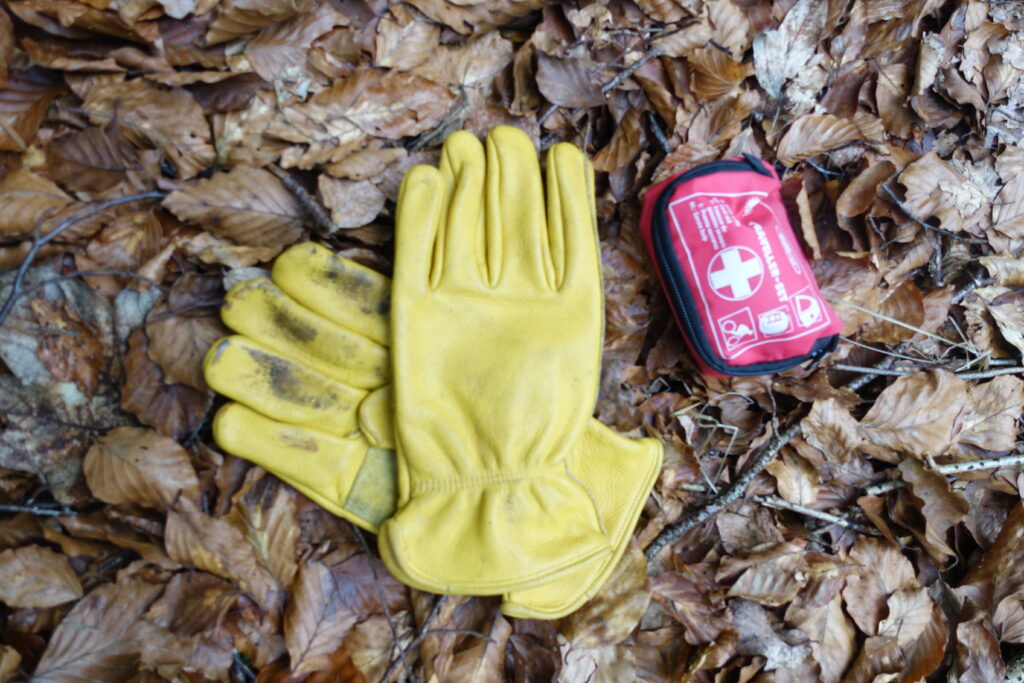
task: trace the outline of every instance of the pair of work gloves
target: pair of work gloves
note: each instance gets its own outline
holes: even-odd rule
[[[379,535],[379,552],[392,574],[410,586],[437,593],[504,595],[502,610],[510,616],[553,619],[575,611],[601,587],[620,558],[662,462],[662,445],[653,439],[626,440],[592,418],[599,378],[604,319],[592,167],[578,149],[564,142],[549,149],[545,189],[535,149],[524,132],[498,126],[483,143],[465,130],[450,135],[444,144],[439,167],[414,166],[404,178],[397,204],[394,281],[311,242],[291,247],[274,262],[271,279],[248,280],[230,289],[221,313],[225,324],[237,333],[214,344],[205,360],[205,375],[211,387],[232,400],[216,413],[214,439],[227,451],[264,467],[333,513]]]

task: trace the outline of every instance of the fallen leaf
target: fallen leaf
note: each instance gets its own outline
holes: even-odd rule
[[[162,370],[148,357],[148,340],[143,330],[135,330],[128,338],[127,350],[124,357],[124,380],[122,385],[120,406],[124,410],[135,415],[142,423],[153,427],[159,432],[174,439],[182,439],[200,423],[207,410],[209,399],[202,393],[184,385],[164,383]]]
[[[254,550],[259,563],[272,574],[281,588],[291,585],[297,570],[297,542],[300,535],[293,492],[274,477],[264,473],[257,468],[252,468],[248,473],[240,491],[234,496],[231,510],[224,518],[241,530]]]
[[[653,19],[660,22],[668,24],[679,22],[689,14],[688,9],[682,3],[675,0],[638,0],[637,4],[643,12]]]
[[[0,210],[4,212],[5,219],[0,227],[0,234],[6,237],[31,236],[37,228],[43,234],[56,227],[56,218],[66,215],[66,210],[76,204],[75,200],[62,191],[56,184],[40,175],[17,169],[7,175],[0,183]]]
[[[0,12],[0,88],[5,88],[7,84],[9,68],[12,60],[15,43],[13,28],[13,24],[9,15],[5,12]],[[5,678],[6,669],[10,659],[6,653],[0,657],[0,681]]]
[[[651,597],[646,574],[646,561],[640,549],[631,544],[606,582],[592,599],[581,608],[566,618],[562,631],[572,643],[573,647],[586,649],[618,644],[628,636],[645,612]]]
[[[856,655],[857,649],[857,630],[843,611],[841,596],[837,594],[824,608],[789,608],[786,613],[786,622],[791,624],[802,632],[810,642],[814,660],[820,665],[822,683],[838,683]]]
[[[83,465],[86,480],[94,494],[103,501],[115,504],[135,503],[158,509],[173,505],[180,495],[197,502],[199,497],[199,483],[187,453],[178,443],[149,429],[130,427],[119,427],[109,432],[90,448]]]
[[[784,499],[792,503],[804,506],[810,506],[816,503],[820,479],[818,471],[808,462],[798,456],[791,456],[784,453],[781,458],[774,460],[766,466],[766,471],[776,478],[779,494]]]
[[[507,680],[505,670],[505,655],[509,638],[512,632],[512,627],[507,619],[496,613],[486,639],[482,639],[476,644],[455,654],[452,665],[448,673],[450,680],[465,681],[475,683],[496,683]]]
[[[886,615],[888,596],[898,590],[918,587],[912,564],[897,549],[881,540],[862,537],[857,539],[849,554],[849,560],[855,565],[855,569],[847,578],[846,584],[842,591],[848,613],[861,631],[871,636],[876,635],[878,625]]]
[[[165,381],[172,384],[180,383],[202,392],[207,390],[202,366],[204,356],[215,341],[228,334],[227,328],[222,325],[215,305],[222,301],[221,284],[217,277],[204,277],[194,273],[187,273],[176,281],[169,291],[167,299],[153,307],[147,316],[146,333],[150,341],[148,355],[162,370]]]
[[[14,678],[21,663],[21,656],[16,649],[8,645],[0,645],[0,682],[6,683]]]
[[[942,228],[955,232],[960,232],[980,223],[979,218],[983,216],[988,203],[986,198],[954,168],[932,151],[906,167],[897,180],[906,187],[906,197],[903,203],[907,211],[920,220],[937,217]]]
[[[229,238],[240,244],[254,246],[287,245],[296,242],[302,235],[303,212],[294,197],[277,178],[267,171],[244,166],[236,166],[226,173],[218,173],[208,179],[196,181],[186,189],[173,192],[163,200],[163,205],[180,219],[194,222],[218,236]]]
[[[410,0],[409,4],[415,7],[431,19],[449,27],[456,32],[465,35],[483,33],[508,23],[537,9],[542,5],[542,0],[495,0],[483,2],[468,2],[448,0]]]
[[[587,62],[578,58],[565,58],[553,57],[538,51],[537,62],[536,81],[541,94],[555,105],[572,108],[587,108],[605,104],[605,97],[600,88],[595,82],[592,76],[593,67]]]
[[[328,566],[318,561],[311,561],[302,564],[297,573],[284,619],[284,633],[291,661],[292,675],[304,675],[327,667],[329,656],[339,647],[359,617],[346,602],[342,587],[336,582],[335,575]]]
[[[272,609],[283,597],[272,574],[259,562],[254,549],[240,530],[224,519],[212,517],[201,512],[193,501],[187,498],[179,498],[174,509],[168,512],[164,534],[167,552],[172,559],[236,582],[245,591],[251,595],[262,605]]]
[[[1004,452],[1013,449],[1017,436],[1017,419],[1024,411],[1024,380],[1006,375],[997,377],[984,384],[970,385],[968,389],[968,403],[972,408],[958,437],[960,446],[969,446],[993,452]]]
[[[312,7],[309,11],[298,13],[284,21],[275,22],[265,27],[246,44],[244,55],[254,71],[267,82],[274,83],[279,90],[284,90],[287,83],[291,91],[304,96],[310,85],[311,78],[307,70],[307,61],[310,45],[337,25],[346,25],[349,20],[329,3],[310,3],[300,2],[297,7]],[[292,12],[294,6],[275,1],[275,8],[286,8],[284,12]]]
[[[818,42],[823,34],[827,11],[826,5],[814,0],[801,0],[789,9],[778,29],[763,32],[754,37],[753,44],[755,74],[760,85],[774,98],[778,98],[786,81],[797,75],[814,56]]]
[[[974,292],[985,301],[987,309],[996,323],[1000,333],[1005,340],[1024,353],[1024,312],[1021,308],[1021,299],[1020,292],[1015,290],[1000,292],[995,288],[983,288]]]
[[[986,268],[990,276],[994,278],[997,285],[1024,285],[1024,260],[1001,255],[990,255],[979,258],[978,262]]]
[[[331,212],[331,219],[339,228],[354,228],[367,225],[374,221],[383,209],[386,198],[372,180],[339,180],[324,174],[318,177],[319,193],[324,204]]]
[[[37,545],[29,545],[16,549],[0,552],[0,573],[5,577],[0,589],[0,600],[11,607],[42,608],[52,607],[82,598],[83,589],[66,556]]]
[[[849,460],[863,440],[863,436],[859,432],[858,423],[847,410],[836,399],[814,400],[811,410],[801,423],[803,437],[808,443],[824,453],[827,459],[833,464],[843,464]]]
[[[56,139],[47,149],[54,179],[72,192],[101,192],[111,188],[124,180],[128,171],[139,167],[137,158],[129,143],[119,129],[112,127],[92,127],[79,131],[71,132]]]
[[[218,14],[207,30],[205,38],[206,44],[212,45],[256,32],[265,27],[288,20],[295,16],[309,12],[314,4],[309,0],[298,0],[294,2],[283,0],[227,0],[218,6]]]
[[[216,153],[211,143],[211,130],[201,108],[186,90],[179,88],[165,90],[140,78],[118,82],[104,82],[90,89],[82,106],[99,123],[106,123],[115,115],[121,119],[123,133],[140,147],[153,145],[160,149],[181,178],[191,178],[212,164]]]
[[[947,532],[962,520],[969,510],[969,505],[962,495],[952,490],[945,476],[933,470],[926,469],[918,460],[907,459],[899,464],[900,473],[907,485],[907,490],[920,508],[920,514],[924,521],[924,534],[911,526],[911,531],[917,535],[922,544],[938,563],[956,554],[947,544]]]
[[[795,668],[811,656],[812,651],[809,643],[790,644],[772,627],[772,619],[764,609],[755,603],[742,599],[735,599],[730,602],[730,609],[739,637],[736,647],[737,653],[765,657],[764,670],[770,671],[782,668]]]
[[[801,543],[780,543],[767,547],[759,546],[758,550],[727,558],[721,565],[717,577],[720,582],[733,579],[727,595],[774,607],[791,602],[807,583],[809,577]]]
[[[0,151],[25,152],[32,141],[49,104],[61,91],[59,79],[54,73],[41,68],[13,69],[6,71],[6,82],[0,92]]]
[[[843,191],[836,203],[836,212],[841,216],[850,218],[858,216],[868,211],[878,196],[878,188],[895,173],[895,167],[889,160],[884,160],[879,163],[869,165],[857,175]]]
[[[641,111],[632,108],[627,111],[618,125],[609,143],[594,156],[593,163],[595,169],[601,171],[614,171],[626,165],[639,152],[644,137],[641,125]]]
[[[91,592],[74,606],[54,632],[33,674],[32,681],[56,683],[71,680],[101,680],[107,683],[127,682],[137,671],[138,654],[146,634],[145,626],[140,617],[163,588],[137,579],[123,583],[104,584]]]
[[[881,140],[883,136],[881,126],[878,120],[868,115],[859,114],[849,119],[826,114],[808,114],[797,119],[789,128],[778,144],[776,152],[778,160],[787,166],[792,166],[807,158],[852,142],[861,141]]]
[[[924,588],[899,589],[890,595],[888,601],[888,616],[878,625],[878,636],[895,638],[900,645],[911,643],[917,639],[931,620],[933,603],[927,592]]]
[[[929,455],[938,455],[944,452],[956,436],[958,416],[965,410],[967,398],[967,383],[950,372],[938,370],[907,375],[899,378],[884,390],[860,423],[861,434],[872,443],[919,458]]]
[[[1009,146],[997,157],[995,167],[1003,184],[998,195],[998,200],[992,203],[992,218],[993,228],[1009,236],[1019,238],[1024,236],[1024,173],[1024,147],[1019,145]]]
[[[733,93],[747,77],[751,75],[752,70],[748,65],[734,60],[721,50],[716,48],[704,48],[695,50],[687,55],[687,61],[695,71],[692,86],[695,94],[702,99],[710,100]]]
[[[441,29],[437,24],[419,18],[402,5],[396,5],[385,14],[377,25],[374,65],[381,67],[392,67],[402,71],[408,71],[428,59],[439,47]]]

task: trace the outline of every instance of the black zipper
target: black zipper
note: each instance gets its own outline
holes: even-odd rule
[[[817,361],[836,347],[838,335],[817,340],[809,353],[798,357],[744,366],[732,366],[717,357],[707,336],[697,327],[700,319],[694,299],[685,285],[685,280],[672,251],[667,216],[667,206],[676,188],[682,183],[702,176],[721,171],[740,172],[754,172],[772,178],[771,172],[765,168],[760,160],[750,155],[745,155],[743,160],[722,160],[706,163],[691,169],[672,181],[658,196],[652,217],[652,240],[658,271],[667,286],[669,297],[698,355],[707,366],[719,373],[736,376],[753,376],[780,372],[794,367],[808,360]]]

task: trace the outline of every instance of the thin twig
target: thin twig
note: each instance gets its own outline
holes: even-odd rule
[[[691,529],[710,518],[742,496],[748,486],[764,468],[790,441],[801,433],[800,423],[795,423],[777,435],[766,449],[749,463],[745,470],[718,495],[693,509],[680,520],[665,528],[646,549],[645,554],[650,563],[649,573],[658,574],[662,568],[661,563],[655,559],[660,552]]]
[[[801,505],[792,503],[776,496],[765,495],[752,497],[754,500],[768,507],[786,510],[831,523],[836,524],[855,531],[872,534],[873,531],[862,524],[827,512],[817,510]]]
[[[868,373],[876,375],[895,376],[905,376],[912,373],[912,371],[902,370],[895,370],[872,367],[858,366],[849,365],[841,363],[836,363],[829,368],[837,370],[861,373]]]
[[[610,81],[601,87],[601,92],[606,95],[620,85],[634,74],[638,70],[652,60],[662,56],[662,51],[657,48],[653,48],[642,57],[618,74]]]
[[[20,295],[23,281],[28,271],[42,247],[53,240],[72,226],[81,221],[92,217],[112,208],[123,204],[151,199],[162,199],[165,195],[159,192],[150,192],[108,200],[95,205],[90,209],[74,214],[63,221],[55,228],[44,235],[36,235],[32,245],[19,267],[12,284],[10,293],[0,310],[0,326],[5,322]]]
[[[0,504],[0,513],[20,513],[25,512],[37,516],[71,516],[81,514],[77,509],[61,505],[41,503],[30,505],[8,504]]]
[[[936,466],[935,471],[941,474],[948,476],[966,472],[993,470],[1008,467],[1024,466],[1024,455],[1013,455],[995,459],[971,461]],[[904,486],[905,482],[901,479],[895,479],[865,488],[865,495],[880,495]]]
[[[411,641],[407,647],[401,649],[400,655],[391,661],[384,675],[380,680],[383,682],[389,681],[396,672],[399,665],[403,666],[409,676],[413,676],[413,671],[409,666],[406,656],[430,633],[429,627],[439,612],[448,597],[447,595],[441,595],[435,602],[430,612],[424,621],[417,636]]]
[[[313,196],[287,172],[276,164],[271,164],[267,167],[293,195],[323,235],[332,235],[342,229],[334,223],[329,213]]]
[[[971,244],[989,244],[986,240],[971,238],[964,238],[948,230],[928,224],[913,214],[906,206],[895,194],[887,184],[880,185],[883,190],[902,212],[916,224],[928,230],[936,232],[956,241]]]
[[[876,375],[899,376],[905,376],[917,372],[917,370],[908,370],[898,369],[894,370],[860,366],[856,366],[839,363],[831,366],[833,369],[861,373],[872,373]],[[1024,373],[1024,367],[1012,366],[1014,367],[1002,367],[991,369],[986,371],[970,372],[959,372],[954,374],[963,379],[985,379],[1005,375]]]
[[[665,133],[656,115],[652,112],[647,112],[647,117],[652,133],[663,152],[667,155],[671,153],[672,149],[668,141]]]

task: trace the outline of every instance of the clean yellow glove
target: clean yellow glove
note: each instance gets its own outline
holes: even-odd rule
[[[339,257],[317,244],[302,244],[288,249],[275,263],[273,279],[319,312],[310,311],[269,281],[260,279],[240,283],[228,293],[222,313],[226,325],[247,336],[227,337],[213,346],[206,359],[206,377],[212,388],[237,401],[221,408],[214,422],[215,441],[227,451],[261,465],[332,512],[376,533],[381,521],[393,514],[396,491],[393,451],[383,449],[392,442],[388,390],[357,391],[353,385],[373,390],[387,380],[390,358],[385,348],[365,335],[387,343],[389,279]],[[573,567],[544,585],[506,595],[501,609],[510,616],[556,619],[577,609],[601,587],[626,545],[640,509],[633,504],[636,491],[645,497],[660,464],[660,450],[652,440],[630,441],[592,419],[572,455],[573,470],[593,494],[600,518],[605,522],[613,555],[603,562],[587,562]],[[346,320],[359,333],[339,327]],[[346,436],[356,424],[363,433]]]
[[[499,126],[487,137],[487,151],[471,133],[457,132],[445,140],[440,167],[418,166],[406,173],[398,199],[392,310],[395,439],[398,451],[398,508],[381,527],[379,545],[382,557],[394,574],[417,588],[436,592],[485,595],[527,590],[526,595],[580,567],[597,567],[605,577],[625,547],[613,544],[621,534],[600,515],[596,497],[623,484],[620,463],[598,457],[592,466],[601,470],[600,483],[584,482],[572,467],[589,462],[589,453],[572,458],[591,421],[599,375],[603,316],[599,251],[596,234],[592,169],[579,150],[568,144],[555,145],[548,153],[546,202],[535,148],[523,132]],[[644,485],[617,494],[622,517],[634,523],[658,469],[660,446],[649,441],[638,446],[652,466],[644,469]]]

